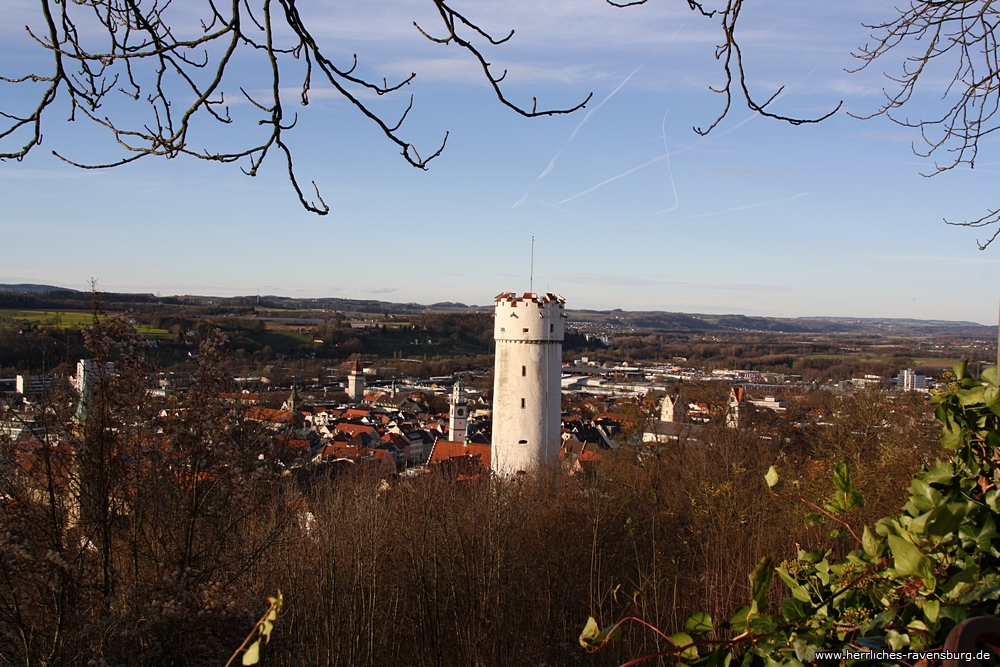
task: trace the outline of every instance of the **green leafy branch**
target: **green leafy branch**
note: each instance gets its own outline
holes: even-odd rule
[[[942,647],[949,632],[965,618],[1000,615],[1000,531],[1000,389],[995,368],[986,369],[980,381],[969,376],[964,362],[954,366],[955,380],[931,396],[941,428],[941,443],[951,456],[924,468],[911,479],[909,498],[899,513],[876,521],[874,531],[865,525],[860,538],[843,516],[864,504],[863,497],[853,488],[847,461],[841,461],[833,471],[834,494],[821,506],[800,498],[816,512],[809,514],[813,522],[832,520],[851,532],[861,547],[834,561],[830,550],[798,551],[796,557],[778,564],[767,555],[749,576],[752,599],[719,628],[737,633],[731,640],[707,636],[712,630],[707,613],[690,616],[684,632],[669,635],[632,615],[602,632],[591,618],[579,640],[590,650],[597,650],[616,638],[621,622],[636,620],[670,642],[672,648],[631,660],[627,665],[670,654],[690,666],[727,667],[734,658],[746,667],[799,666],[813,662],[818,651],[836,652],[848,647],[856,654],[878,649],[922,651]],[[789,594],[774,612],[767,610],[770,585],[776,573]],[[775,496],[781,477],[773,466],[764,478]],[[866,657],[844,659],[842,664],[873,663]],[[692,625],[706,631],[700,634],[691,632]],[[698,619],[708,620],[703,629]]]
[[[836,491],[825,503],[825,507],[821,507],[800,494],[796,495],[800,502],[815,510],[807,515],[807,520],[812,524],[818,524],[826,520],[830,520],[840,524],[861,544],[863,539],[858,536],[851,525],[838,515],[853,509],[863,507],[864,503],[862,494],[853,488],[848,464],[845,458],[838,463],[834,470],[833,479]],[[780,486],[781,481],[775,467],[771,466],[765,476],[765,480],[772,495],[779,498],[785,498],[775,490]],[[830,536],[836,538],[840,534],[833,531]]]
[[[255,665],[259,662],[261,641],[263,640],[265,644],[269,643],[276,619],[284,604],[282,592],[279,590],[276,597],[268,597],[269,607],[255,625],[241,645],[236,650],[226,663],[225,667],[230,667],[235,659],[242,653],[242,659],[241,664],[245,666]]]

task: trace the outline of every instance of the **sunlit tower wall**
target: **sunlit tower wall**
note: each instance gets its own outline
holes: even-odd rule
[[[560,448],[561,372],[565,298],[558,295],[527,293],[520,296],[508,292],[496,296],[494,334],[496,346],[494,390],[493,395],[491,468],[497,473],[506,476],[557,463]]]

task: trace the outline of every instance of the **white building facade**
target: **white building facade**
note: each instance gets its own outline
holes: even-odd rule
[[[356,360],[352,366],[351,370],[348,377],[348,386],[347,393],[352,403],[359,403],[364,399],[365,383],[365,378],[360,361]]]
[[[564,338],[565,298],[554,294],[524,293],[521,297],[509,292],[496,296],[494,333],[496,352],[494,380],[491,468],[500,475],[508,476],[557,463],[560,448],[562,343]]]

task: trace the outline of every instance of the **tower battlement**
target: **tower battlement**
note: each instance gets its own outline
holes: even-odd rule
[[[547,342],[561,342],[564,338],[564,308],[565,300],[562,296],[550,293],[542,294],[527,292],[520,296],[509,291],[495,297],[494,339],[498,341]]]

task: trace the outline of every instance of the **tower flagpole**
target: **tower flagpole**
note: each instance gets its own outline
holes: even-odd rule
[[[534,236],[531,236],[531,247],[529,281],[529,291],[534,292],[533,283],[533,265],[534,243]]]

